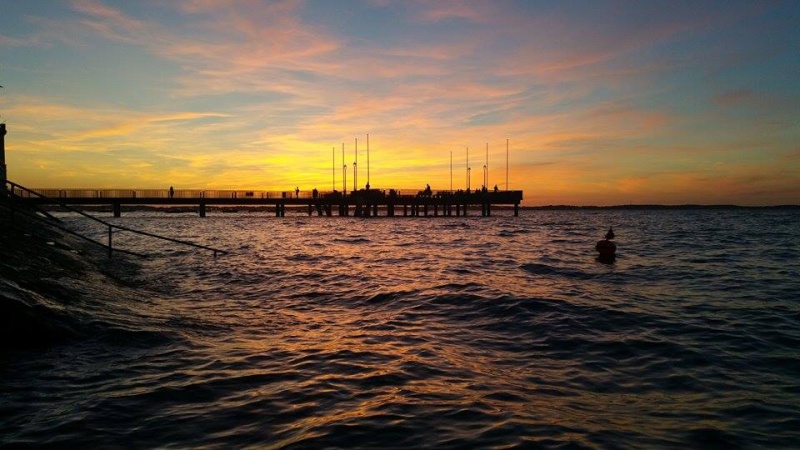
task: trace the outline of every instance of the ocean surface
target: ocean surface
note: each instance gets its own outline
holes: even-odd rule
[[[493,217],[363,219],[296,215],[278,218],[266,213],[209,213],[209,217],[151,212],[126,213],[114,223],[231,251],[224,256],[121,232],[114,234],[114,245],[152,255],[148,260],[127,256],[106,260],[101,253],[84,250],[75,258],[95,258],[102,269],[68,277],[57,267],[42,277],[49,288],[25,297],[52,312],[53,320],[70,331],[65,338],[44,346],[7,348],[0,351],[0,446],[87,448],[632,448],[798,448],[800,436],[800,210],[637,210],[522,211],[520,218],[498,210]],[[594,245],[613,225],[619,254],[613,265],[597,262]],[[64,216],[69,226],[105,241],[108,231],[80,217]],[[1,280],[0,293],[14,296],[15,280]]]

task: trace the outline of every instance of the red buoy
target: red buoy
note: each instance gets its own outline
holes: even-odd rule
[[[616,254],[616,244],[611,241],[615,236],[612,228],[610,227],[603,240],[598,241],[596,245],[596,249],[599,253],[599,259],[602,261],[614,261]]]
[[[611,258],[615,257],[616,250],[616,246],[614,242],[609,240],[605,239],[604,240],[598,241],[596,245],[596,249],[600,254],[601,257]]]

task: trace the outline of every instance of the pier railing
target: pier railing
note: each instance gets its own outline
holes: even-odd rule
[[[122,249],[113,249],[113,234],[115,230],[122,231],[126,231],[135,234],[205,250],[212,251],[215,258],[218,254],[227,254],[227,251],[187,241],[159,235],[111,223],[93,216],[57,200],[43,193],[38,192],[13,182],[6,180],[6,189],[10,196],[12,205],[15,197],[25,197],[29,198],[33,197],[46,199],[66,209],[107,227],[108,245],[104,244],[67,228],[53,221],[49,222],[54,227],[85,240],[101,246],[107,249],[109,258],[111,258],[114,251],[142,257],[146,257],[146,255]],[[54,219],[54,217],[42,211],[48,218]],[[37,218],[41,218],[40,216],[33,214],[31,216]],[[84,190],[76,190],[74,191],[84,192]],[[115,193],[118,190],[110,190]]]
[[[123,207],[136,205],[160,207],[196,207],[199,217],[206,217],[207,208],[245,206],[249,207],[273,205],[277,217],[285,217],[286,208],[307,208],[309,216],[316,210],[319,215],[332,216],[335,208],[339,210],[339,216],[349,216],[351,207],[355,207],[355,216],[368,217],[378,216],[380,208],[390,217],[396,217],[395,208],[402,208],[402,215],[416,217],[429,215],[430,210],[435,217],[441,211],[443,216],[466,214],[470,207],[480,206],[482,216],[491,216],[491,207],[503,205],[514,206],[514,217],[518,215],[524,192],[507,190],[433,190],[428,187],[424,189],[360,189],[356,191],[299,191],[215,190],[130,189],[56,189],[24,190],[10,187],[23,202],[39,205],[97,205],[110,207],[115,217],[121,217]]]
[[[16,190],[15,194],[23,198],[44,197],[55,199],[63,198],[68,199],[170,199],[273,199],[277,200],[288,199],[312,199],[343,195],[343,192],[336,190],[303,190],[288,190],[284,191],[266,190],[227,190],[175,189],[171,196],[169,189],[53,189],[49,188],[37,189],[29,191],[22,189]],[[361,189],[356,191],[347,190],[344,195],[348,198],[368,193],[386,196],[393,195],[398,198],[409,198],[424,195],[431,197],[464,196],[477,196],[483,194],[501,195],[520,191],[499,190],[499,191],[490,190],[482,192],[478,190],[435,190],[423,195],[424,190],[416,189],[372,189],[368,191]]]

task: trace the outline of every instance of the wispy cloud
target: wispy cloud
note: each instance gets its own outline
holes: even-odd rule
[[[373,182],[396,187],[403,183],[449,185],[449,153],[462,166],[466,146],[474,156],[473,180],[480,179],[481,158],[488,141],[493,178],[504,156],[505,138],[511,138],[511,185],[528,190],[527,203],[723,202],[734,194],[743,201],[768,202],[768,191],[787,198],[799,184],[796,147],[800,97],[786,74],[797,72],[788,37],[798,36],[783,13],[788,2],[658,4],[619,1],[581,4],[525,2],[364,1],[344,8],[324,2],[191,0],[147,3],[76,0],[55,6],[58,13],[31,6],[14,23],[26,24],[0,33],[3,75],[13,74],[7,85],[24,85],[28,91],[6,90],[0,98],[4,116],[13,118],[13,138],[7,141],[15,172],[35,179],[38,173],[58,173],[49,182],[113,184],[121,180],[140,185],[230,186],[281,187],[298,183],[328,185],[331,146],[340,159],[341,141],[346,142],[346,164],[352,165],[355,135],[363,158],[366,132],[371,134]],[[773,27],[769,36],[759,32],[765,20]]]
[[[472,23],[485,23],[490,21],[493,16],[492,12],[495,10],[489,2],[468,2],[464,1],[458,2],[424,1],[420,1],[415,5],[419,8],[416,12],[416,19],[425,22],[440,22],[448,20],[461,20]]]

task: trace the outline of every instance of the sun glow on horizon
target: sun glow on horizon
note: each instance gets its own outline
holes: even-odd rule
[[[800,39],[791,18],[800,15],[800,5],[780,1],[767,5],[709,2],[701,4],[632,6],[622,10],[607,2],[577,5],[509,1],[428,3],[352,1],[346,9],[333,2],[176,2],[149,4],[111,0],[75,0],[51,3],[17,2],[5,6],[0,26],[0,120],[7,122],[6,155],[9,178],[26,186],[45,188],[161,188],[285,190],[332,189],[334,167],[337,189],[341,189],[346,164],[348,191],[354,186],[355,138],[358,142],[358,188],[367,184],[366,134],[370,135],[370,185],[382,189],[450,189],[452,151],[452,188],[467,188],[466,147],[470,148],[471,188],[480,188],[489,144],[489,188],[506,189],[506,139],[510,139],[508,156],[509,188],[525,192],[523,205],[660,203],[797,204],[800,199],[800,91],[790,74],[800,71],[800,60],[786,43]]]

